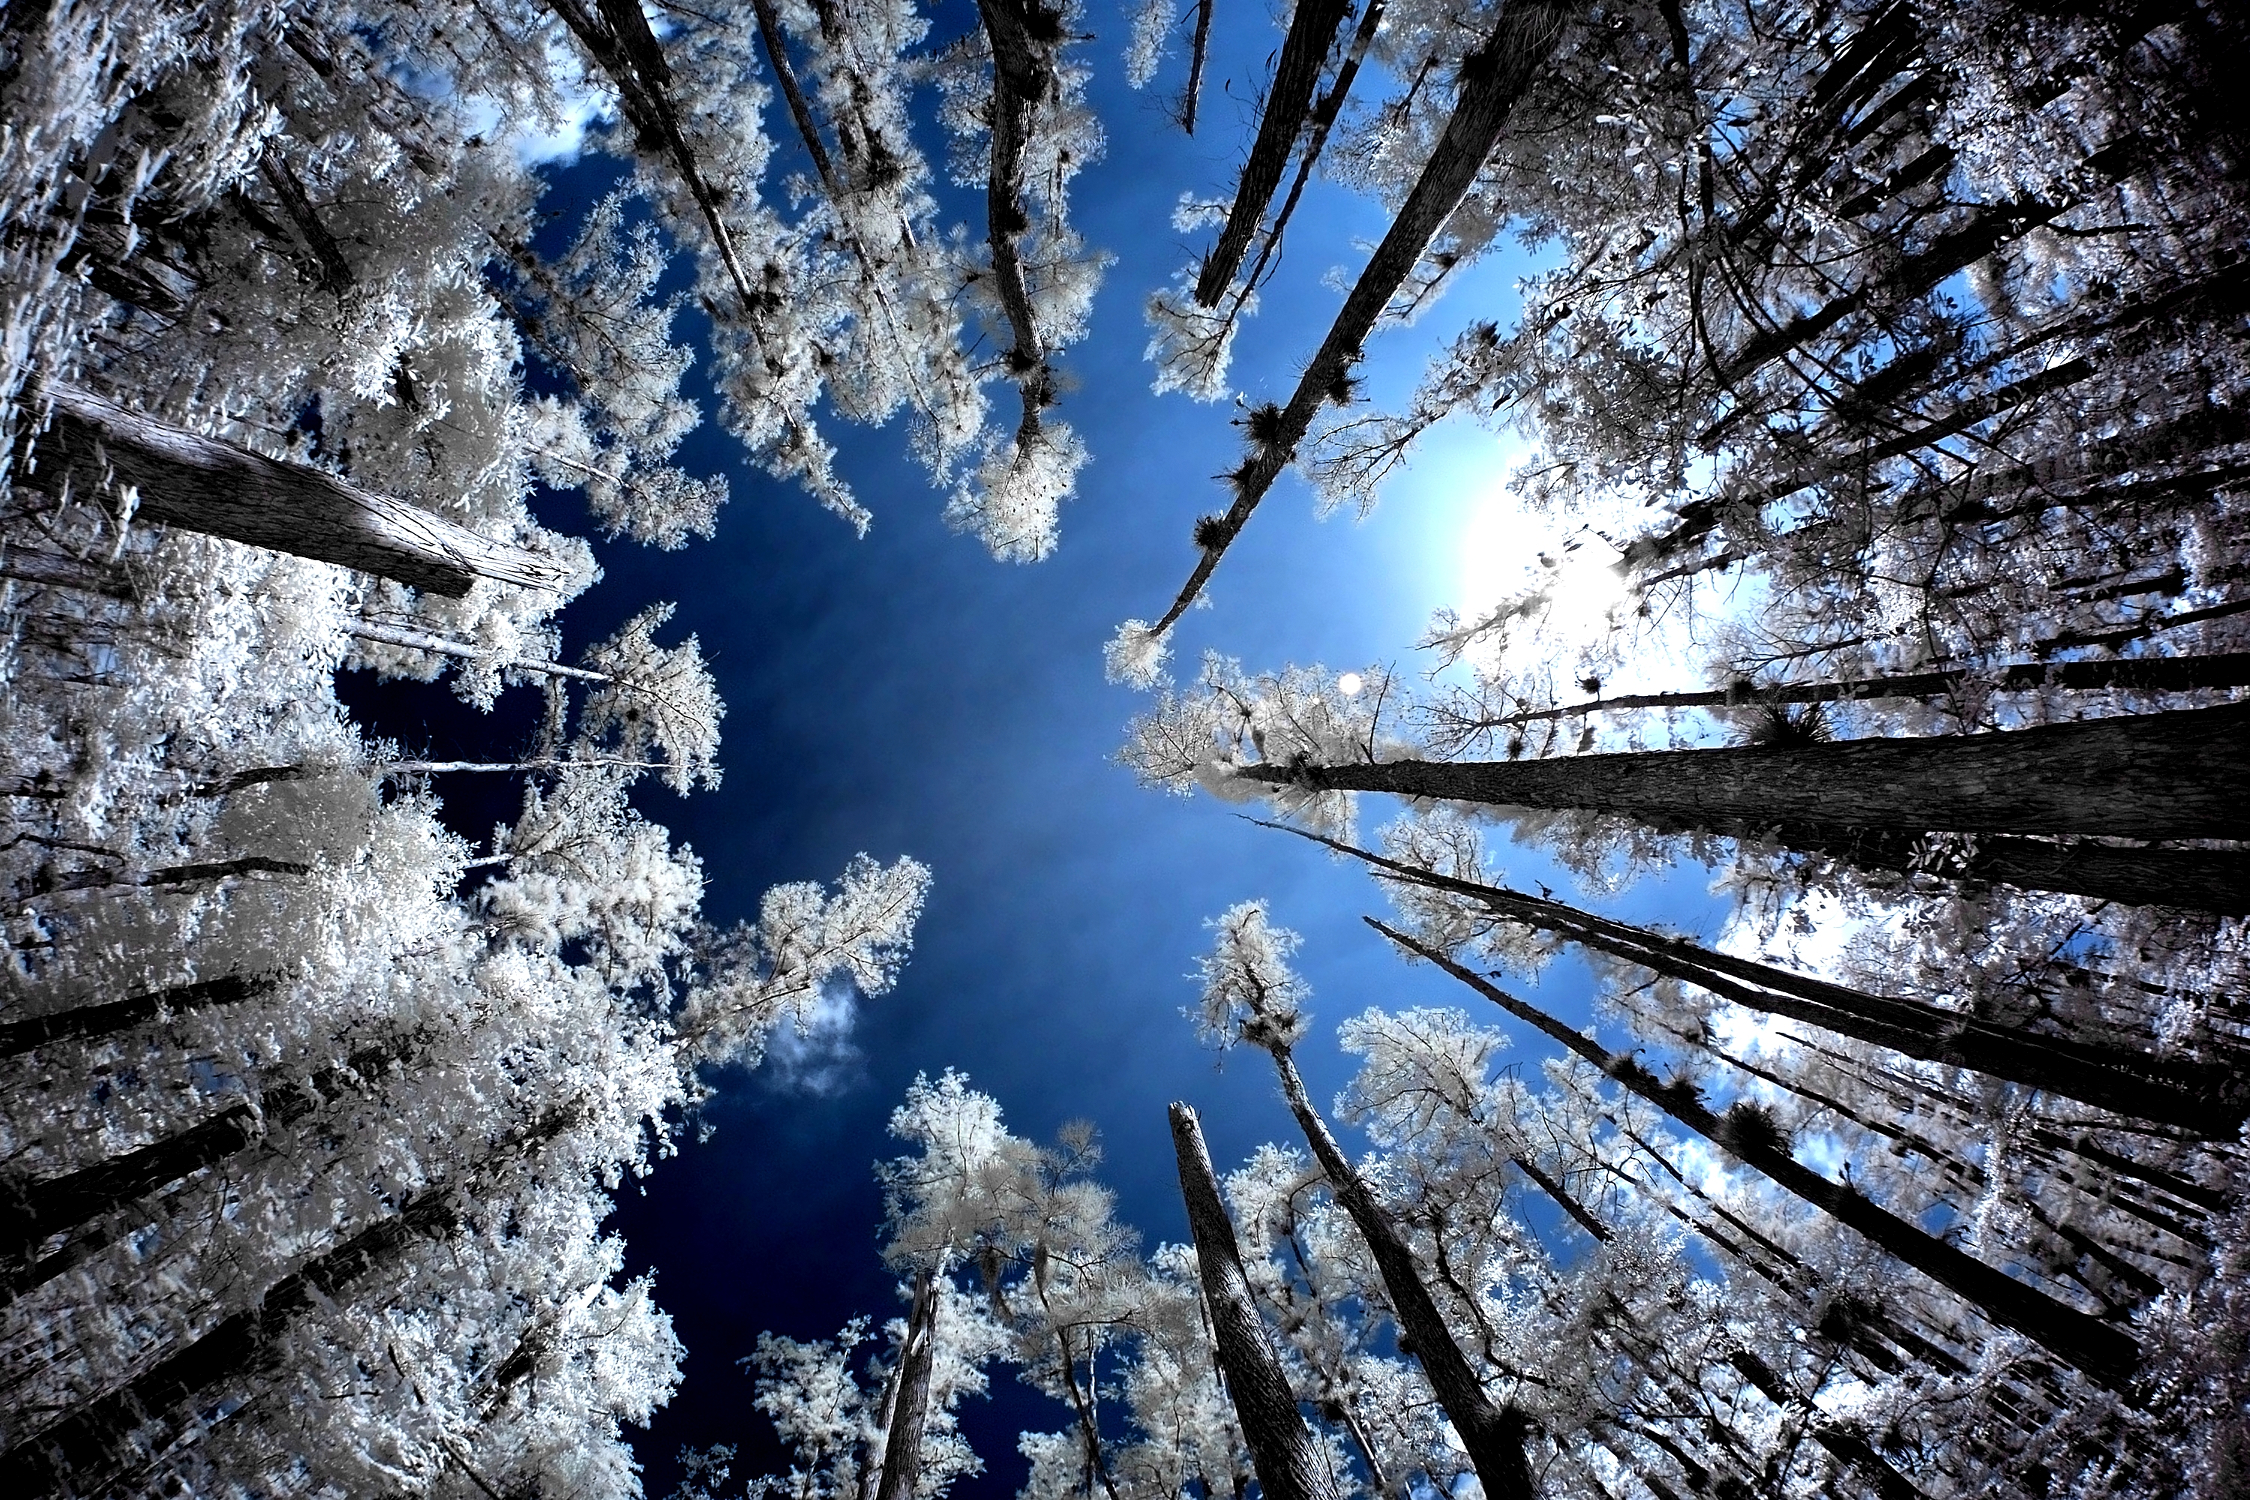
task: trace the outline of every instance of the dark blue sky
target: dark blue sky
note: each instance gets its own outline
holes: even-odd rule
[[[1317,1100],[1332,1096],[1349,1074],[1332,1024],[1369,1005],[1479,1004],[1439,974],[1398,964],[1356,918],[1385,904],[1361,873],[1213,803],[1143,792],[1110,758],[1141,698],[1102,680],[1101,648],[1121,619],[1158,613],[1192,565],[1191,522],[1224,502],[1212,477],[1237,461],[1230,410],[1149,395],[1140,304],[1188,259],[1168,220],[1180,192],[1225,193],[1252,120],[1245,106],[1280,39],[1262,7],[1221,5],[1201,137],[1189,142],[1119,76],[1125,21],[1096,0],[1093,95],[1110,131],[1108,157],[1077,180],[1074,218],[1090,242],[1116,252],[1089,338],[1063,361],[1080,382],[1061,407],[1093,451],[1050,561],[1003,566],[939,523],[941,500],[899,456],[902,435],[834,429],[844,472],[877,519],[865,541],[803,496],[744,467],[714,423],[689,443],[687,467],[728,470],[735,490],[716,539],[674,554],[604,546],[605,581],[564,616],[572,652],[657,597],[679,601],[675,629],[699,633],[726,700],[723,789],[681,801],[656,791],[643,804],[706,860],[709,917],[731,923],[775,881],[834,878],[854,851],[919,857],[936,873],[913,958],[898,989],[860,1008],[846,1057],[727,1078],[708,1115],[718,1131],[624,1193],[616,1220],[690,1349],[683,1390],[639,1444],[652,1497],[669,1494],[681,1444],[741,1443],[738,1477],[777,1458],[737,1361],[761,1330],[822,1337],[856,1313],[901,1312],[876,1253],[879,1204],[869,1165],[898,1151],[884,1123],[912,1077],[954,1066],[1000,1100],[1016,1133],[1042,1138],[1079,1116],[1100,1125],[1123,1216],[1155,1241],[1185,1238],[1163,1107],[1181,1097],[1200,1107],[1221,1169],[1293,1129],[1262,1060],[1200,1050],[1183,1015],[1208,917],[1253,896],[1307,938],[1298,964],[1315,988],[1316,1033],[1300,1057]],[[1258,668],[1321,661],[1335,669],[1408,659],[1432,609],[1459,601],[1463,531],[1491,495],[1501,450],[1489,435],[1470,431],[1447,439],[1368,522],[1318,521],[1296,480],[1278,486],[1178,633],[1177,666],[1213,646]],[[1291,230],[1284,267],[1239,341],[1234,383],[1255,401],[1285,394],[1341,297],[1321,283],[1332,266],[1354,273],[1384,222],[1379,207],[1318,185]],[[1466,275],[1421,328],[1390,332],[1371,353],[1372,392],[1402,394],[1435,341],[1475,316],[1513,318],[1518,259]],[[966,1422],[989,1472],[956,1491],[966,1500],[1012,1495],[1022,1476],[1013,1433],[1066,1416],[1002,1378],[998,1397]],[[433,689],[372,691],[346,684],[380,729],[444,754],[461,728]],[[1694,871],[1617,908],[1691,923],[1710,908]],[[440,787],[463,831],[481,833],[508,811],[456,776]],[[498,720],[469,726],[482,754],[520,727],[534,705],[519,691]],[[1563,967],[1543,989],[1564,1015],[1585,1015],[1580,979]],[[559,181],[566,199],[606,172],[590,161]],[[1514,873],[1568,888],[1543,860],[1524,855]],[[550,524],[586,529],[565,509]]]

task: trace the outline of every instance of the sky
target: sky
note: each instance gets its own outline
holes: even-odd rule
[[[738,1444],[737,1479],[781,1462],[738,1360],[762,1331],[825,1337],[855,1315],[905,1311],[878,1254],[881,1205],[870,1166],[900,1151],[885,1123],[913,1077],[955,1067],[999,1101],[1015,1134],[1042,1140],[1079,1117],[1099,1126],[1120,1216],[1155,1243],[1186,1238],[1164,1108],[1176,1098],[1198,1106],[1221,1172],[1294,1129],[1263,1060],[1202,1049],[1184,1015],[1210,917],[1252,897],[1305,937],[1296,965],[1313,987],[1314,1032],[1298,1056],[1316,1101],[1329,1101],[1351,1073],[1332,1029],[1367,1006],[1483,1005],[1440,973],[1402,965],[1357,918],[1388,906],[1362,872],[1214,802],[1145,791],[1111,758],[1144,697],[1103,680],[1102,648],[1123,618],[1156,616],[1192,566],[1191,523],[1224,504],[1215,476],[1238,461],[1230,408],[1150,395],[1141,301],[1185,265],[1197,239],[1169,227],[1179,194],[1224,195],[1255,120],[1248,107],[1281,36],[1262,7],[1220,5],[1199,137],[1167,124],[1161,98],[1185,70],[1178,56],[1146,94],[1126,90],[1118,63],[1129,23],[1095,0],[1092,99],[1109,130],[1108,156],[1077,179],[1073,219],[1088,241],[1116,253],[1060,410],[1093,452],[1050,560],[1002,565],[939,521],[942,499],[903,458],[903,433],[833,429],[843,472],[876,519],[864,541],[796,489],[751,470],[715,422],[691,438],[679,461],[732,482],[716,538],[675,554],[597,543],[606,578],[563,615],[567,659],[656,598],[678,601],[674,631],[698,634],[726,703],[723,787],[682,800],[649,788],[642,806],[704,859],[707,917],[731,924],[774,882],[834,878],[855,852],[923,860],[936,878],[902,982],[801,1041],[786,1038],[759,1072],[726,1074],[706,1115],[715,1132],[623,1191],[614,1221],[689,1349],[681,1392],[636,1441],[652,1498],[671,1493],[681,1445]],[[1294,477],[1277,486],[1176,633],[1175,671],[1215,648],[1256,669],[1320,662],[1337,672],[1384,662],[1419,672],[1411,647],[1435,608],[1490,602],[1535,544],[1501,490],[1509,450],[1490,432],[1444,431],[1369,520],[1319,519]],[[1354,273],[1385,222],[1379,206],[1317,183],[1291,229],[1282,268],[1238,342],[1234,381],[1252,403],[1285,395],[1341,299],[1327,273]],[[465,715],[439,690],[351,678],[341,689],[367,724],[430,756],[483,755],[528,738],[536,695],[517,689],[490,719]],[[1375,399],[1403,396],[1431,349],[1475,316],[1512,321],[1526,257],[1515,249],[1462,275],[1421,326],[1379,335],[1366,370]],[[960,1500],[1002,1500],[1022,1482],[1015,1432],[1062,1427],[1066,1413],[1002,1376],[963,1422],[988,1471],[956,1487]],[[1711,932],[1720,911],[1696,870],[1601,901],[1607,910]],[[515,811],[496,778],[440,778],[453,826],[478,838]],[[1582,970],[1560,963],[1532,993],[1577,1025],[1589,1014]],[[558,205],[587,202],[617,169],[594,157],[554,169]],[[1539,855],[1501,850],[1497,862],[1520,881],[1575,887]],[[590,531],[574,499],[545,513],[548,525]],[[1363,829],[1391,815],[1367,805]]]

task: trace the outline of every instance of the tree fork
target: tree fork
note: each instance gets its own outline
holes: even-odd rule
[[[49,381],[35,398],[52,406],[52,423],[33,451],[38,483],[58,490],[66,483],[90,493],[109,477],[140,492],[136,517],[369,573],[447,597],[464,597],[477,579],[561,593],[569,584],[569,569],[553,558],[490,539],[430,512],[306,466],[285,462],[167,424],[75,387]]]
[[[1950,1290],[1995,1323],[2019,1333],[2106,1388],[2128,1392],[2141,1360],[2140,1346],[2128,1333],[2038,1291],[1888,1212],[1847,1185],[1834,1183],[1796,1162],[1790,1153],[1744,1135],[1703,1105],[1691,1088],[1663,1084],[1628,1058],[1620,1058],[1541,1011],[1509,995],[1441,953],[1375,919],[1362,919],[1401,948],[1429,961],[1589,1063],[1603,1075],[1773,1181],[1779,1187],[1831,1216],[1906,1264]]]
[[[1306,1427],[1252,1293],[1195,1110],[1183,1102],[1172,1103],[1169,1115],[1183,1196],[1197,1254],[1200,1278],[1220,1365],[1263,1492],[1272,1500],[1339,1500],[1338,1493]]]

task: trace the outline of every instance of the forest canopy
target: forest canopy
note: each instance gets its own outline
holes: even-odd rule
[[[992,1492],[1012,1443],[1022,1500],[1609,1500],[2234,1496],[2250,1476],[2250,138],[2250,18],[2216,0],[1371,0],[908,3],[904,0],[6,1],[0,24],[0,895],[0,1493],[29,1496],[631,1497],[928,1500]],[[721,727],[799,711],[680,616],[718,578],[794,600],[813,590],[739,528],[748,507],[826,511],[823,547],[924,512],[994,563],[1047,567],[1077,526],[1143,537],[1169,580],[1100,646],[1053,623],[1013,628],[1079,657],[1115,752],[1075,771],[1254,820],[1272,850],[1352,879],[1365,921],[1318,926],[1219,867],[1201,954],[1137,944],[1197,1043],[1259,1079],[1275,1144],[1215,1158],[1207,1101],[1165,1096],[1166,1242],[1132,1228],[1095,1124],[1023,1133],[951,1055],[917,1059],[871,1182],[882,1275],[903,1312],[772,1328],[738,1350],[737,1429],[660,1456],[636,1442],[695,1369],[616,1208],[834,1019],[894,990],[947,888],[913,852],[859,853],[738,892],[709,800],[746,779],[792,817],[854,820],[853,784],[935,750],[939,709],[867,661],[827,666],[831,699],[887,696],[882,741],[822,721],[814,793],[757,753],[728,765]],[[1524,578],[1349,667],[1191,647],[1249,632],[1231,583],[1272,555],[1276,508],[1391,509],[1466,428]],[[1225,180],[1169,182],[1170,224],[1128,225],[1099,195],[1154,136],[1221,152]],[[1074,788],[1005,875],[965,871],[963,905],[1012,912],[1082,858]],[[1052,914],[979,956],[998,969],[1038,944],[1085,968],[1057,1013],[1096,1013],[1115,975]],[[1419,1004],[1315,989],[1305,970],[1342,944],[1379,944]],[[993,1446],[973,1415],[1001,1372],[1043,1422]],[[754,648],[838,659],[826,598]],[[1105,469],[1128,458],[1198,513],[1180,527]],[[1634,903],[1687,877],[1720,914],[1701,923]],[[1135,885],[1109,850],[1128,922],[1196,894]],[[1113,421],[1120,367],[1162,416],[1153,430]],[[999,752],[939,769],[967,788],[1022,772]],[[1260,604],[1326,607],[1337,581],[1305,575]],[[378,700],[469,731],[402,737]],[[1188,433],[1233,452],[1218,476],[1187,472]]]

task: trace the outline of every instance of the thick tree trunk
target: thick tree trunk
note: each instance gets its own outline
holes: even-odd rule
[[[1058,88],[1051,47],[1038,38],[1054,19],[1036,0],[978,0],[979,16],[993,54],[994,78],[987,188],[987,232],[996,289],[1014,340],[1004,359],[1009,375],[1019,383],[1021,412],[1016,441],[1026,449],[1042,432],[1044,408],[1055,398],[1054,377],[1047,364],[1047,345],[1036,321],[1021,255],[1021,240],[1032,225],[1023,196],[1024,159],[1034,111],[1049,100]]]
[[[2097,1382],[2118,1391],[2128,1390],[2142,1358],[2139,1345],[2127,1332],[2050,1297],[1881,1208],[1848,1185],[1834,1183],[1798,1163],[1789,1152],[1740,1131],[1705,1107],[1692,1088],[1663,1084],[1631,1059],[1620,1057],[1434,950],[1370,917],[1369,925],[1409,952],[1430,961],[1595,1067],[1617,1084],[1765,1176],[1782,1189],[1829,1214],[1905,1264],[1952,1291],[1994,1323],[2017,1332]]]
[[[1336,35],[1350,9],[1348,0],[1298,0],[1280,52],[1257,132],[1240,175],[1230,213],[1216,243],[1200,269],[1195,289],[1195,300],[1204,307],[1216,307],[1238,271],[1305,127],[1317,86]]]
[[[367,572],[448,597],[463,597],[478,578],[525,587],[559,591],[569,584],[569,570],[552,558],[498,542],[399,500],[361,489],[339,478],[171,426],[74,387],[50,383],[40,388],[40,398],[53,403],[52,426],[38,440],[32,459],[37,482],[58,491],[66,481],[80,493],[93,493],[106,478],[138,488],[138,518]]]
[[[1427,163],[1304,372],[1271,440],[1258,446],[1234,478],[1235,498],[1178,597],[1153,629],[1160,634],[1170,628],[1196,599],[1228,546],[1289,463],[1323,404],[1337,397],[1383,311],[1476,180],[1528,86],[1563,37],[1569,19],[1582,8],[1572,0],[1515,0],[1504,8],[1490,41],[1461,64],[1462,83],[1455,109]]]
[[[921,1469],[923,1441],[932,1383],[939,1298],[935,1275],[926,1269],[917,1276],[905,1341],[900,1351],[896,1393],[888,1422],[876,1500],[913,1500]]]
[[[347,1291],[353,1281],[396,1260],[416,1238],[446,1232],[457,1220],[452,1197],[435,1192],[358,1232],[271,1288],[257,1305],[226,1317],[196,1339],[104,1395],[94,1399],[0,1453],[0,1493],[30,1497],[66,1487],[78,1494],[103,1493],[105,1482],[134,1465],[148,1450],[161,1448],[184,1427],[211,1388],[259,1369],[281,1337],[302,1315]]]
[[[1365,1240],[1381,1274],[1405,1344],[1409,1344],[1473,1463],[1488,1500],[1529,1500],[1534,1493],[1524,1449],[1528,1425],[1514,1405],[1496,1405],[1462,1353],[1424,1281],[1419,1264],[1389,1216],[1313,1107],[1287,1047],[1270,1049],[1287,1102],[1333,1190]]]
[[[78,1007],[0,1025],[0,1057],[14,1057],[52,1043],[107,1038],[165,1015],[183,1014],[242,1001],[272,992],[277,980],[270,974],[230,976],[143,993],[119,1000]]]
[[[1877,995],[1591,914],[1554,901],[1427,871],[1324,837],[1318,841],[1391,873],[1397,880],[1473,899],[1501,919],[1548,932],[1760,1012],[1787,1017],[1917,1058],[1972,1070],[2129,1116],[2177,1124],[2214,1139],[2233,1139],[2250,1110],[2250,1093],[2232,1068],[2176,1060],[2014,1028],[1910,999]]]
[[[2250,802],[2238,794],[2250,776],[2250,703],[1962,736],[1863,739],[1807,746],[1760,746],[1602,754],[1507,762],[1400,761],[1333,765],[1252,764],[1237,769],[1240,780],[1533,808],[1584,809],[1633,817],[1662,829],[1748,836],[1797,823],[1913,834],[1932,831],[2168,839],[2250,838]]]
[[[1238,1245],[1194,1110],[1176,1101],[1168,1111],[1181,1183],[1220,1366],[1263,1492],[1271,1500],[1339,1500],[1338,1492],[1302,1418],[1243,1269]]]

